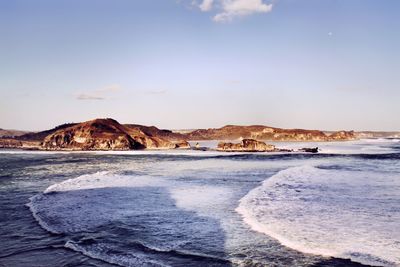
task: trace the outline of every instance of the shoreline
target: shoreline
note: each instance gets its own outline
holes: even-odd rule
[[[161,147],[157,148],[131,149],[78,149],[70,148],[48,149],[42,147],[39,143],[37,146],[0,146],[0,151],[5,150],[12,150],[35,151],[55,151],[72,152],[77,151],[81,152],[100,151],[119,151],[117,152],[126,151],[192,151],[207,151],[230,152],[265,152],[270,153],[279,152],[281,151],[259,151],[255,150],[249,151],[227,151],[217,150],[216,148],[208,147],[201,147],[197,149],[191,145],[191,148],[165,148]],[[266,142],[274,144],[279,144],[292,143],[296,144],[309,143],[320,143],[325,144],[346,143],[358,141],[370,140],[396,140],[400,138],[361,138],[363,139],[345,140],[317,140],[319,141],[311,140],[271,140],[257,139],[257,141]],[[210,139],[206,140],[185,140],[189,143],[210,142],[237,142],[241,139],[235,139],[231,140],[227,139]],[[5,140],[9,140],[0,137],[0,141]]]

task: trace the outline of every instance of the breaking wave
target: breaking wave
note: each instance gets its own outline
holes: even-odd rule
[[[43,228],[52,233],[65,235],[66,239],[65,247],[81,253],[87,256],[122,266],[173,266],[178,263],[182,266],[188,266],[188,263],[202,265],[225,266],[230,264],[225,258],[191,249],[185,249],[186,243],[191,242],[188,238],[181,240],[184,235],[195,236],[196,232],[184,233],[182,229],[177,228],[175,224],[183,224],[179,220],[186,221],[185,214],[175,207],[183,205],[188,209],[193,207],[180,199],[187,197],[186,190],[179,188],[173,192],[174,199],[167,187],[174,183],[156,176],[137,176],[119,175],[107,172],[99,172],[94,174],[84,175],[50,186],[43,192],[32,197],[27,205],[35,218]]]
[[[261,232],[276,239],[286,246],[301,252],[350,259],[365,264],[384,266],[400,266],[400,180],[398,176],[373,172],[367,172],[340,170],[325,170],[309,166],[304,166],[286,169],[269,178],[242,198],[236,210],[242,215],[244,220],[253,230]]]

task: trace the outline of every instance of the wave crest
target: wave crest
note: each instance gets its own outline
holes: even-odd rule
[[[398,230],[400,218],[400,210],[397,205],[400,201],[400,182],[396,177],[385,174],[337,170],[324,170],[309,166],[303,166],[284,170],[264,181],[260,187],[254,189],[241,199],[237,211],[242,215],[244,220],[253,230],[264,233],[276,239],[286,246],[302,252],[351,259],[365,264],[395,266],[400,266],[400,234]]]

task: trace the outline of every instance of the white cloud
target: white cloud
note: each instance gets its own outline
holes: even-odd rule
[[[204,12],[212,11],[214,5],[219,12],[212,19],[217,22],[226,22],[231,21],[235,18],[240,17],[251,15],[257,13],[266,13],[272,11],[273,3],[264,3],[264,0],[202,0],[202,2],[197,4],[200,9]]]
[[[250,15],[256,13],[266,13],[272,11],[272,4],[266,4],[261,0],[222,0],[223,12],[216,14],[213,19],[217,22],[223,22],[230,21],[236,17],[240,17]]]
[[[101,96],[93,95],[95,94],[85,93],[80,93],[82,94],[78,94],[76,97],[77,100],[104,100],[105,98]]]
[[[214,0],[203,0],[201,4],[199,6],[200,9],[205,12],[205,11],[209,11],[213,8],[212,7]]]
[[[110,85],[110,86],[87,92],[80,93],[76,95],[76,99],[79,100],[103,100],[107,98],[111,93],[114,93],[120,90],[121,89],[119,85]]]

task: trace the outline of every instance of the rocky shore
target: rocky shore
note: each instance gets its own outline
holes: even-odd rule
[[[239,143],[223,142],[219,142],[216,150],[224,152],[295,152],[318,153],[319,150],[318,147],[306,148],[302,148],[297,150],[289,149],[282,149],[278,148],[273,145],[264,143],[266,142],[259,141],[252,139],[244,139]]]

